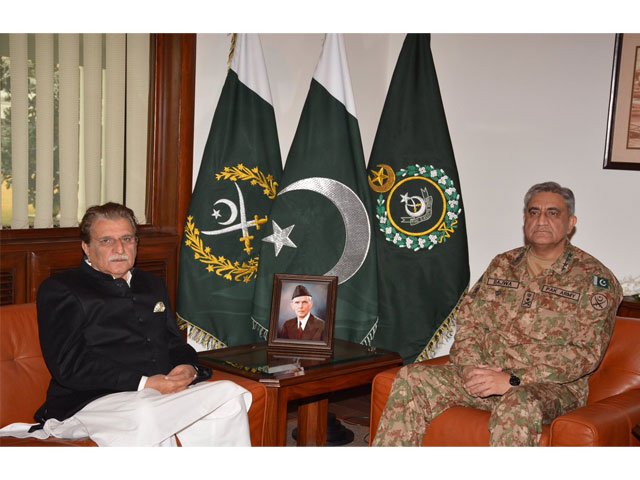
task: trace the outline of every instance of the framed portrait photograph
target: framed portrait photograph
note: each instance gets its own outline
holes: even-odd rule
[[[274,274],[271,313],[267,348],[269,352],[292,356],[308,357],[321,356],[331,356],[333,349],[333,336],[335,317],[337,282],[337,276],[322,276],[283,274]]]
[[[640,34],[617,34],[615,41],[612,78],[604,162],[604,169],[640,170]]]

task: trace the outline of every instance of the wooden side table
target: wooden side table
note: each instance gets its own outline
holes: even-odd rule
[[[285,446],[287,431],[287,406],[290,401],[298,401],[297,419],[298,423],[297,446],[324,446],[326,442],[326,435],[328,408],[328,394],[334,392],[370,384],[378,373],[393,367],[402,365],[402,359],[398,354],[380,349],[371,349],[363,345],[335,339],[333,357],[325,359],[299,359],[304,372],[270,374],[266,372],[266,366],[277,364],[268,354],[266,343],[261,343],[204,352],[199,352],[199,362],[216,370],[225,371],[263,383],[267,389],[266,421],[264,439],[264,446]]]

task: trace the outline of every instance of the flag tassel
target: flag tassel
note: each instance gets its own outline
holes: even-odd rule
[[[252,316],[251,319],[252,317],[253,330],[257,330],[257,334],[258,334],[260,338],[264,339],[266,341],[267,339],[269,330],[266,328]]]
[[[455,332],[456,322],[455,318],[457,314],[460,305],[467,293],[468,289],[465,289],[455,306],[446,319],[442,322],[426,346],[415,361],[417,363],[429,359],[433,357],[437,349],[447,341],[451,339]]]
[[[187,338],[200,345],[202,345],[205,350],[213,350],[228,347],[225,343],[218,338],[186,320],[178,315],[177,316],[177,323],[179,330],[187,330]]]
[[[376,316],[376,320],[374,324],[365,337],[364,337],[360,343],[363,345],[370,346],[375,336],[375,334],[377,330],[378,323],[378,319]]]

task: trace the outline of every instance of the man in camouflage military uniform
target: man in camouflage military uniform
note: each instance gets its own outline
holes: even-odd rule
[[[568,238],[576,223],[574,194],[553,181],[532,186],[525,196],[524,227],[526,245],[497,256],[461,304],[457,320],[457,332],[450,353],[451,364],[439,366],[407,365],[399,371],[378,427],[373,445],[418,445],[431,420],[453,405],[469,406],[492,412],[489,424],[491,445],[538,445],[543,423],[585,404],[588,396],[588,378],[601,361],[612,334],[616,310],[622,298],[621,288],[613,274],[596,259],[569,243]]]

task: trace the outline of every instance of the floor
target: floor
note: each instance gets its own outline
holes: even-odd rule
[[[370,387],[368,386],[357,389],[353,389],[343,392],[338,392],[331,395],[329,399],[329,413],[334,415],[343,427],[353,432],[353,440],[347,444],[341,446],[349,447],[368,446],[369,434]],[[289,404],[288,423],[287,446],[295,446],[296,442],[292,435],[293,431],[296,426],[296,404]],[[351,434],[347,433],[347,439]]]

